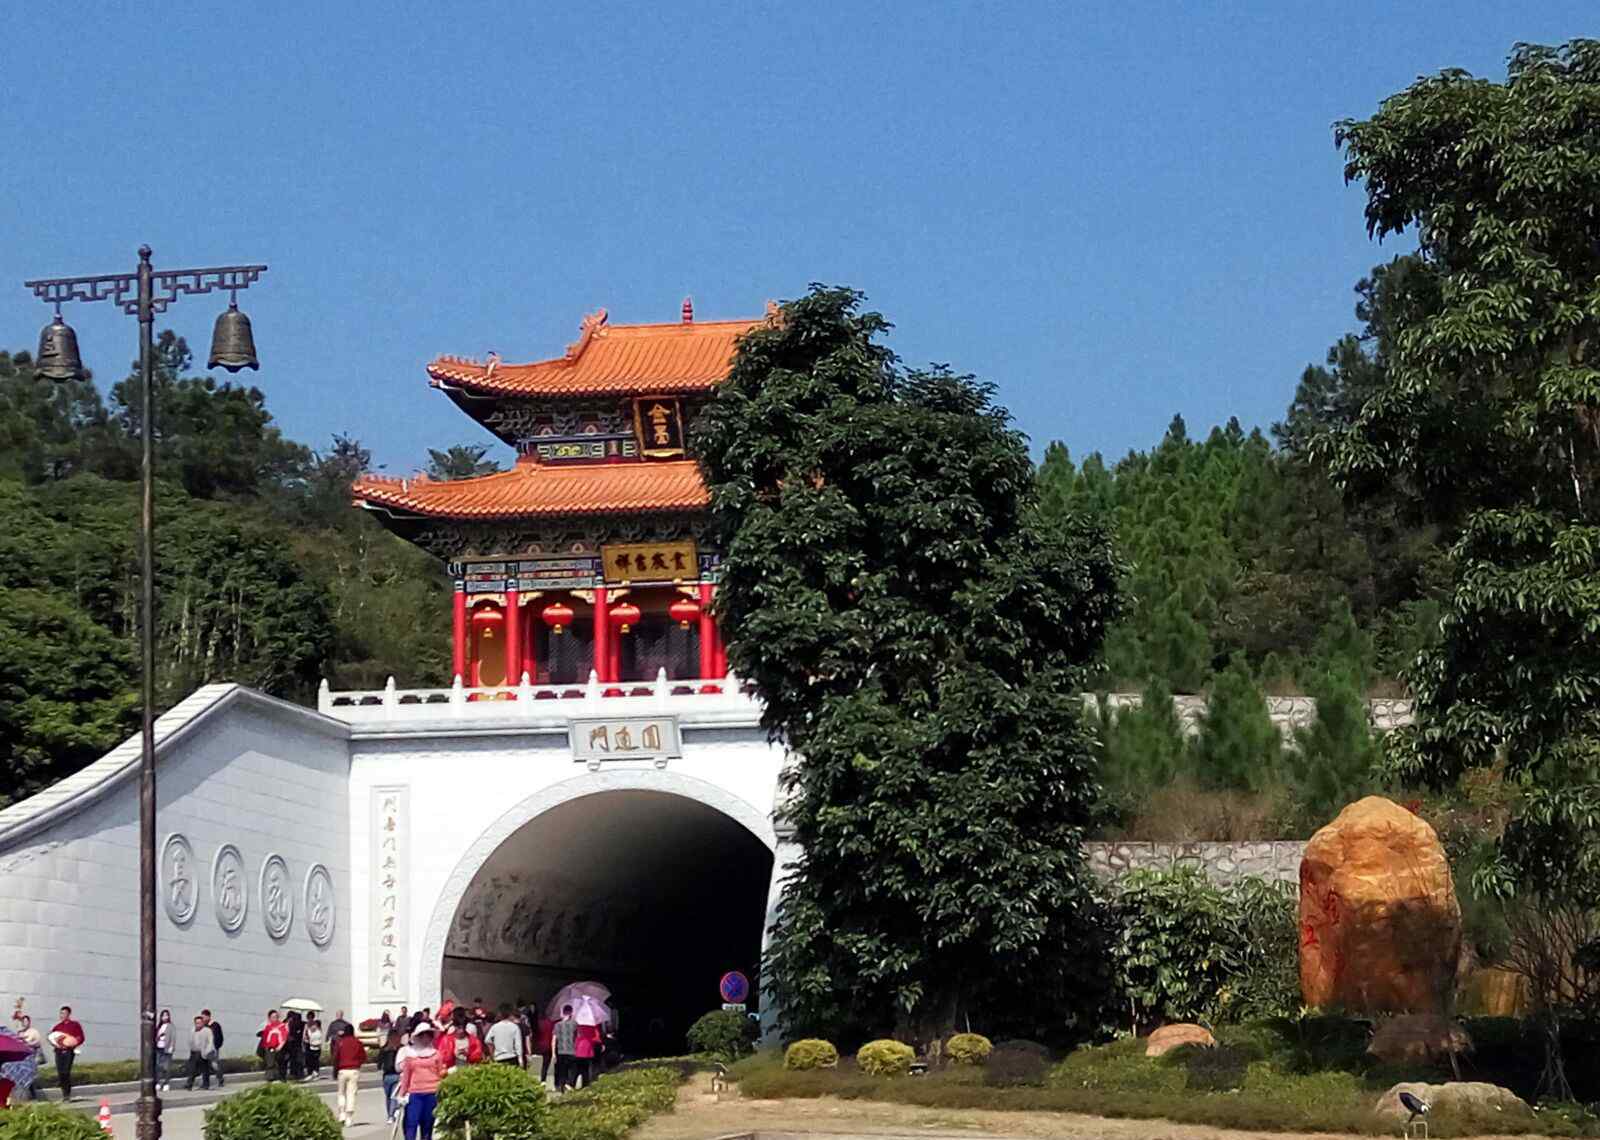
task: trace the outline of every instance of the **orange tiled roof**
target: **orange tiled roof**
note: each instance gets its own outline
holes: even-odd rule
[[[762,322],[757,319],[611,326],[603,309],[583,319],[580,337],[562,357],[526,364],[504,364],[492,357],[485,363],[442,355],[427,366],[433,387],[458,387],[480,395],[526,395],[593,396],[707,391],[727,377],[738,337]]]
[[[423,475],[407,479],[363,474],[352,487],[356,504],[392,508],[429,517],[468,519],[609,515],[651,512],[704,510],[710,498],[694,460],[662,462],[641,461],[614,464],[550,466],[521,461],[512,470],[468,479],[436,482]]]

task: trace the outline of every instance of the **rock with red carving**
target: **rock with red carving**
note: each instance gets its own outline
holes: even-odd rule
[[[1303,999],[1309,1007],[1370,1013],[1440,1013],[1447,1009],[1461,946],[1461,916],[1446,855],[1433,828],[1420,817],[1389,800],[1374,795],[1350,805],[1310,839],[1303,856],[1300,879],[1300,970]]]

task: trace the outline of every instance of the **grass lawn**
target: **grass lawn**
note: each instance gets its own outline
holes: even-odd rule
[[[1332,1019],[1221,1028],[1216,1049],[1182,1048],[1156,1060],[1143,1056],[1144,1042],[1128,1040],[1079,1049],[1055,1065],[1040,1067],[1027,1084],[997,1087],[983,1068],[950,1068],[924,1076],[882,1080],[860,1072],[848,1060],[832,1071],[792,1072],[782,1069],[781,1054],[763,1053],[739,1063],[733,1071],[742,1097],[759,1099],[820,1097],[888,1101],[928,1108],[1066,1112],[1117,1118],[1152,1118],[1258,1132],[1339,1132],[1396,1135],[1397,1123],[1376,1117],[1370,1110],[1381,1093],[1402,1079],[1443,1083],[1451,1074],[1424,1066],[1384,1067],[1365,1055],[1365,1027]],[[1525,1115],[1494,1111],[1471,1113],[1437,1110],[1429,1116],[1432,1136],[1515,1135],[1600,1136],[1600,1118],[1577,1105],[1550,1105]],[[1528,1062],[1538,1063],[1516,1040],[1482,1042],[1477,1058],[1463,1064],[1462,1078],[1505,1085],[1527,1095]]]

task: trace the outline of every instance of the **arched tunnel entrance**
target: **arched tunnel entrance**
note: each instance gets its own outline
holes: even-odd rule
[[[445,945],[441,980],[443,996],[462,1002],[529,1002],[542,1007],[563,984],[594,979],[611,987],[621,1049],[628,1055],[671,1055],[685,1051],[685,1031],[697,1017],[720,1004],[717,983],[723,973],[738,968],[756,982],[773,862],[772,852],[747,827],[719,810],[680,794],[631,789],[600,791],[563,802],[537,815],[503,840],[477,872],[458,904]]]

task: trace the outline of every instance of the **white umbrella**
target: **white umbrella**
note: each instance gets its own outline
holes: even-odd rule
[[[604,1005],[611,995],[609,988],[603,984],[595,981],[581,981],[564,986],[551,1000],[547,1005],[547,1015],[553,1020],[560,1020],[565,1005],[572,1005],[576,1013],[585,998],[592,999]]]
[[[323,1012],[323,1007],[318,1003],[308,998],[291,998],[281,1003],[281,1008],[294,1011],[318,1013]]]
[[[585,996],[580,998],[575,1010],[575,1019],[580,1026],[600,1026],[611,1020],[611,1011],[605,1003],[593,997]]]

